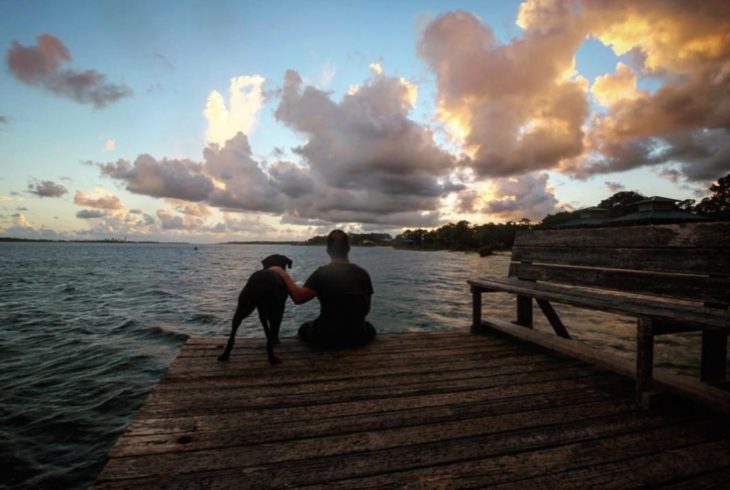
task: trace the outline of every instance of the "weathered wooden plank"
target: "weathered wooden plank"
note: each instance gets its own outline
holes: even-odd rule
[[[610,247],[581,249],[579,253],[575,248],[550,248],[531,245],[515,246],[512,251],[512,261],[564,265],[651,271],[671,273],[730,275],[730,262],[727,258],[727,249],[716,249],[700,248],[691,250],[679,249],[628,248]]]
[[[709,223],[662,225],[576,229],[572,230],[526,230],[517,232],[515,240],[515,246],[532,245],[548,247],[570,248],[575,249],[604,247],[608,243],[620,248],[687,248],[691,249],[704,248],[730,249],[730,243],[727,239],[730,235],[730,223],[725,222]]]
[[[538,331],[525,329],[504,320],[493,317],[484,317],[482,323],[484,328],[496,330],[518,338],[589,363],[597,365],[631,378],[635,378],[635,370],[628,362],[594,348],[582,342],[565,339]]]
[[[658,488],[664,488],[674,490],[700,490],[726,488],[730,478],[730,465],[723,468],[698,474],[688,478],[685,478],[662,485],[657,485]],[[724,454],[730,454],[729,450]]]
[[[269,365],[265,357],[256,356],[248,359],[233,359],[225,363],[217,361],[215,357],[195,360],[194,363],[172,365],[169,370],[169,376],[251,376],[271,374],[280,377],[285,377],[291,374],[296,375],[304,371],[317,370],[321,372],[354,373],[362,373],[371,368],[383,368],[387,367],[396,369],[407,366],[433,366],[455,364],[471,361],[485,360],[512,356],[525,353],[514,347],[510,349],[491,350],[487,348],[470,352],[457,353],[445,351],[434,351],[432,355],[413,353],[409,356],[388,356],[371,359],[364,357],[349,357],[343,354],[318,353],[306,358],[291,358],[282,356],[282,363],[273,367]]]
[[[515,451],[511,454],[492,455],[487,449],[475,448],[473,458],[430,467],[426,465],[408,470],[381,472],[375,475],[327,482],[328,488],[373,488],[410,485],[418,487],[457,488],[490,488],[500,483],[514,482],[518,485],[531,477],[599,464],[609,461],[653,455],[658,452],[693,444],[699,444],[712,437],[711,432],[718,420],[709,423],[705,421],[695,421],[664,427],[638,429],[627,433],[599,433],[576,442],[570,437],[561,443],[546,447]],[[527,483],[518,488],[531,488]],[[363,465],[372,462],[368,459]],[[297,468],[300,472],[306,468]]]
[[[268,442],[348,433],[374,431],[455,421],[481,417],[495,417],[528,413],[525,417],[533,419],[543,410],[580,406],[587,407],[597,403],[623,403],[631,400],[631,394],[621,384],[595,386],[579,392],[569,390],[505,399],[495,399],[384,411],[361,413],[348,413],[334,417],[325,415],[313,419],[311,412],[283,409],[268,412],[258,417],[240,417],[236,413],[180,419],[160,419],[148,420],[131,428],[112,450],[111,456],[198,449],[204,447],[225,447],[219,440],[227,438],[229,433],[245,435],[251,443]],[[178,441],[186,435],[191,439],[183,445]]]
[[[697,301],[710,301],[727,302],[730,297],[730,277],[717,277],[622,270],[538,264],[527,264],[515,262],[510,265],[509,275],[525,280],[542,281],[581,286],[602,288],[648,295],[655,295],[665,297],[688,298]]]
[[[332,420],[350,416],[356,417],[385,414],[389,412],[424,412],[449,407],[459,411],[472,405],[488,405],[488,413],[502,413],[506,411],[522,411],[526,404],[539,406],[543,403],[579,393],[605,398],[622,398],[634,393],[628,383],[611,373],[592,377],[557,380],[550,383],[537,382],[511,386],[425,395],[408,395],[383,399],[345,402],[311,406],[304,410],[300,407],[274,407],[264,410],[241,410],[222,413],[180,414],[161,414],[157,416],[138,416],[129,427],[128,435],[146,435],[159,433],[216,430],[221,427],[250,426],[258,427],[272,424],[287,423],[307,424],[323,420]]]
[[[640,298],[608,292],[597,293],[583,289],[571,288],[542,283],[534,283],[515,279],[503,280],[480,279],[467,281],[470,285],[482,288],[487,291],[501,291],[525,295],[574,306],[599,310],[626,316],[646,317],[669,322],[675,321],[679,318],[691,324],[701,324],[706,328],[726,331],[730,330],[730,311],[704,307],[681,303]]]
[[[526,329],[500,319],[488,317],[482,321],[484,326],[542,346],[547,348],[606,368],[629,377],[636,378],[636,372],[627,362],[616,357],[598,350],[584,343],[568,340],[534,330]],[[730,413],[730,392],[725,390],[659,369],[655,369],[653,375],[653,384],[658,388],[666,389],[686,396],[721,412]]]
[[[316,484],[377,474],[385,475],[411,469],[428,471],[446,464],[485,457],[492,468],[467,482],[478,485],[508,480],[504,476],[515,478],[515,474],[545,472],[545,467],[555,468],[567,465],[573,457],[597,463],[597,450],[590,451],[590,445],[603,445],[599,455],[603,456],[613,450],[621,450],[631,454],[646,452],[649,446],[660,449],[701,442],[707,438],[705,421],[684,423],[680,420],[652,417],[619,415],[599,418],[590,418],[540,428],[454,439],[440,439],[434,442],[368,451],[365,458],[362,451],[346,454],[321,455],[317,451],[328,447],[316,445],[300,449],[289,457],[293,464],[267,464],[252,466],[233,449],[224,449],[207,452],[203,451],[179,455],[166,461],[160,458],[157,465],[149,468],[150,475],[158,484],[165,485],[171,468],[175,468],[177,480],[193,477],[198,482],[201,476],[212,476],[218,486],[244,482],[248,488],[270,487],[282,487],[295,482],[299,486]],[[134,468],[143,458],[125,458],[113,471],[104,470],[99,482],[118,480],[127,475],[140,475]],[[528,452],[542,462],[531,469],[524,464],[510,466],[507,462],[514,459],[513,453]],[[570,444],[589,441],[587,452],[592,458],[579,453]],[[360,444],[371,444],[373,440],[365,435]],[[342,450],[351,447],[352,441],[347,441]],[[451,479],[456,480],[463,477],[451,474]],[[137,485],[145,484],[144,480],[136,480]],[[181,465],[180,458],[186,458]]]
[[[153,391],[139,414],[171,414],[176,413],[223,412],[241,408],[258,409],[288,406],[307,406],[345,401],[369,400],[407,395],[421,395],[477,389],[484,387],[500,387],[538,381],[546,382],[554,380],[593,376],[597,374],[595,369],[587,366],[545,371],[544,372],[458,380],[427,384],[421,383],[399,386],[388,385],[376,388],[352,389],[334,392],[330,391],[307,393],[296,393],[264,392],[257,390],[237,390],[232,394],[215,391],[206,396],[198,396],[194,393],[183,393],[179,394],[167,393],[165,397],[158,396]]]
[[[730,442],[727,438],[686,447],[666,450],[653,454],[568,471],[564,471],[541,477],[513,482],[493,487],[501,490],[531,488],[600,488],[604,489],[615,488],[655,488],[672,480],[690,477],[730,465]],[[725,479],[722,484],[711,488],[726,488],[729,480]],[[705,476],[700,476],[699,481],[709,482]]]
[[[365,348],[345,350],[344,351],[315,349],[301,350],[296,348],[296,344],[301,342],[293,338],[282,338],[282,343],[277,345],[277,353],[290,359],[309,359],[314,356],[325,357],[343,357],[342,353],[346,352],[345,356],[351,359],[396,356],[423,356],[432,353],[452,352],[454,354],[461,352],[490,351],[508,350],[515,347],[506,343],[476,342],[470,341],[468,336],[457,341],[446,342],[442,345],[423,346],[419,345],[402,345],[400,349],[394,348],[378,348],[377,340],[372,344],[376,344]],[[236,356],[240,359],[255,359],[259,358],[266,341],[262,339],[240,339],[241,348],[235,345],[230,356]],[[196,363],[196,358],[204,360],[210,358],[216,358],[223,348],[211,348],[191,350],[180,353],[180,358],[189,358],[191,363]]]
[[[521,430],[559,424],[574,423],[583,419],[622,414],[631,414],[637,410],[629,398],[614,400],[605,400],[595,403],[576,403],[571,405],[497,415],[493,414],[452,415],[448,418],[432,419],[421,419],[421,423],[414,423],[405,417],[400,417],[401,425],[394,425],[388,421],[349,419],[344,426],[340,420],[317,421],[303,427],[298,424],[281,424],[277,426],[268,426],[260,431],[252,431],[250,427],[202,433],[196,431],[180,435],[128,439],[126,444],[117,446],[111,454],[115,458],[148,455],[162,455],[160,460],[168,460],[166,453],[194,452],[230,448],[239,451],[240,458],[251,466],[295,459],[297,455],[325,456],[375,450],[406,445],[412,445]],[[139,462],[150,468],[161,463],[155,458],[140,458]],[[140,471],[140,466],[135,464],[135,471]],[[201,457],[199,452],[190,457]],[[371,435],[377,431],[377,438]]]
[[[160,391],[210,389],[230,389],[244,387],[269,386],[295,386],[303,383],[333,386],[343,385],[349,387],[353,382],[370,383],[398,382],[409,377],[417,377],[421,379],[442,376],[446,378],[459,376],[464,372],[468,371],[477,376],[484,376],[507,373],[528,372],[539,367],[549,365],[576,365],[577,361],[544,353],[533,353],[521,351],[516,351],[508,355],[491,356],[485,359],[462,359],[456,363],[429,365],[375,366],[366,370],[327,370],[310,372],[292,371],[282,375],[279,371],[262,371],[258,376],[238,375],[193,374],[184,376],[167,375],[155,389]]]
[[[357,379],[289,384],[261,385],[241,385],[209,387],[199,387],[194,390],[155,390],[147,400],[147,405],[152,406],[159,400],[171,401],[181,397],[192,404],[199,399],[205,399],[214,402],[221,398],[229,399],[233,397],[245,398],[252,394],[269,397],[296,395],[336,394],[343,391],[354,393],[365,390],[375,393],[390,393],[383,385],[397,386],[403,388],[405,393],[418,387],[430,387],[436,392],[450,387],[456,390],[476,382],[480,386],[490,386],[498,384],[506,379],[522,381],[531,377],[538,380],[543,376],[560,376],[556,371],[562,371],[566,376],[572,373],[587,374],[597,374],[596,369],[581,363],[567,364],[560,362],[545,362],[536,364],[494,367],[487,371],[473,372],[473,369],[452,371],[441,373],[426,373],[419,375],[394,376],[387,379],[372,377]]]
[[[417,331],[410,331],[387,333],[379,333],[375,340],[381,349],[390,346],[397,347],[403,345],[417,345],[430,346],[437,345],[454,340],[461,340],[469,337],[469,333],[463,330],[440,330],[434,331],[421,330]],[[201,348],[214,348],[227,341],[227,337],[191,337],[186,342],[184,346],[184,350],[193,350]],[[310,351],[315,350],[310,345],[303,342],[296,342],[289,347],[298,348],[303,351]],[[493,342],[495,339],[484,338],[484,342]],[[240,337],[241,340],[247,341],[252,340],[252,338]],[[370,345],[359,348],[367,350]],[[264,339],[263,335],[256,338]],[[467,322],[463,323],[466,327]]]

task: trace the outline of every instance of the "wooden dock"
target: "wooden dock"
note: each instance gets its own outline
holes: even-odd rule
[[[97,482],[97,488],[192,488],[361,487],[461,488],[506,487],[517,488],[558,487],[619,488],[644,485],[677,488],[725,487],[730,479],[730,417],[677,403],[653,412],[642,411],[633,403],[634,385],[630,379],[535,346],[501,336],[443,332],[383,334],[367,348],[337,352],[318,352],[294,339],[285,339],[276,351],[284,363],[273,367],[267,365],[263,339],[239,339],[228,364],[216,361],[225,339],[190,339],[114,448]]]

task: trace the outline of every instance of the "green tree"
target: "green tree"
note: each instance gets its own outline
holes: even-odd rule
[[[730,174],[717,180],[709,189],[712,194],[696,205],[695,210],[701,214],[719,220],[730,220]]]
[[[609,217],[613,218],[627,214],[633,211],[636,203],[647,198],[643,195],[634,191],[621,191],[602,201],[597,206],[608,210]]]
[[[566,222],[574,218],[573,212],[569,211],[560,211],[554,214],[549,214],[544,217],[541,222],[539,226],[541,228],[551,228],[557,226]]]

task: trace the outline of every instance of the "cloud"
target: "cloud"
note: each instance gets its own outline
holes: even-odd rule
[[[60,197],[68,192],[66,188],[63,185],[57,184],[52,181],[44,181],[40,182],[32,182],[28,184],[28,192],[36,195],[40,197]]]
[[[615,193],[626,190],[626,186],[620,183],[616,182],[606,181],[604,183],[608,191],[612,193]]]
[[[427,25],[418,44],[418,52],[436,75],[437,89],[437,116],[446,126],[454,140],[462,145],[469,157],[464,161],[480,176],[506,176],[555,167],[562,159],[579,156],[583,150],[583,123],[589,112],[586,93],[587,81],[574,75],[573,54],[585,38],[585,34],[566,29],[550,30],[546,33],[529,31],[509,44],[498,44],[491,29],[470,13],[458,11],[442,15]]]
[[[81,206],[91,207],[97,209],[102,209],[115,210],[122,209],[124,206],[118,197],[107,193],[104,191],[99,191],[92,195],[88,195],[80,191],[76,191],[74,198],[74,204]]]
[[[217,234],[226,233],[246,234],[253,238],[259,238],[277,232],[277,229],[261,220],[260,217],[244,218],[235,218],[225,214],[224,220],[211,227],[205,228],[206,231]]]
[[[213,182],[208,176],[203,175],[203,165],[187,160],[172,160],[164,159],[159,161],[147,154],[142,154],[133,162],[122,160],[99,165],[102,175],[126,182],[126,189],[131,192],[156,197],[179,199],[196,202],[206,200],[214,188]]]
[[[619,62],[617,65],[615,74],[605,74],[596,78],[591,88],[591,92],[595,100],[604,105],[609,107],[623,101],[631,101],[641,97],[647,97],[647,92],[641,92],[637,91],[637,77],[634,71],[626,64]]]
[[[110,152],[115,150],[117,146],[117,143],[115,139],[110,138],[105,141],[104,145],[106,150]]]
[[[279,213],[285,211],[286,203],[282,194],[270,177],[264,172],[258,162],[253,159],[248,139],[245,134],[239,133],[222,147],[214,145],[208,147],[204,150],[205,172],[219,183],[209,196],[209,204],[217,207],[235,210],[258,211],[272,213]]]
[[[104,175],[125,183],[127,190],[141,194],[201,204],[202,208],[172,202],[178,212],[192,216],[209,206],[216,207],[226,212],[259,212],[286,216],[293,220],[315,220],[333,223],[381,223],[389,225],[433,225],[439,223],[440,197],[463,188],[446,177],[455,164],[454,157],[436,146],[431,129],[413,122],[408,116],[417,96],[415,86],[407,80],[374,73],[356,93],[336,102],[330,94],[310,86],[305,87],[297,72],[290,71],[286,74],[283,88],[274,95],[279,98],[275,117],[308,139],[305,144],[292,149],[292,153],[302,159],[298,162],[275,160],[285,155],[283,150],[274,153],[274,162],[262,162],[254,158],[246,135],[239,132],[222,144],[212,143],[203,150],[203,161],[156,159],[149,155],[141,155],[133,162],[123,160],[97,164]],[[163,215],[167,229],[180,229],[181,223],[169,209]]]
[[[76,212],[76,217],[82,219],[89,219],[102,218],[107,214],[105,212],[97,209],[84,209]]]
[[[174,211],[167,209],[161,209],[156,211],[156,214],[160,222],[161,229],[169,231],[173,230],[182,231],[194,232],[203,230],[204,224],[204,219],[189,214],[183,215],[176,214]]]
[[[211,215],[211,212],[208,207],[201,203],[191,203],[183,201],[171,199],[168,199],[167,202],[174,206],[175,210],[183,214],[201,218],[205,218]]]
[[[335,222],[387,222],[415,217],[422,223],[421,213],[437,211],[440,197],[449,191],[440,180],[455,164],[454,158],[436,145],[431,130],[414,122],[407,116],[414,104],[414,88],[408,81],[376,72],[353,93],[347,95],[339,102],[333,101],[330,94],[304,84],[298,73],[290,70],[286,75],[275,117],[305,137],[306,143],[292,150],[303,158],[307,171],[285,165],[271,171],[291,196],[308,188],[313,188],[313,196],[290,201],[291,213],[299,218],[326,219]]]
[[[98,109],[132,94],[131,90],[127,86],[107,83],[105,75],[93,70],[76,71],[69,69],[61,69],[64,63],[71,61],[71,55],[66,46],[57,38],[50,34],[42,34],[36,38],[38,44],[29,46],[24,46],[14,40],[7,53],[7,66],[16,78],[25,84],[39,86],[58,95],[66,97],[83,104],[91,104]]]
[[[175,66],[168,58],[161,54],[159,53],[155,52],[151,54],[152,57],[159,62],[164,66],[171,71],[175,71],[176,67]]]
[[[44,239],[61,239],[68,238],[64,233],[60,233],[45,227],[46,226],[37,227],[31,224],[29,220],[21,213],[17,213],[13,215],[13,220],[12,225],[2,229],[3,234],[10,237]]]
[[[323,89],[327,89],[330,85],[336,73],[336,66],[332,63],[327,63],[322,69],[319,78],[319,87]]]
[[[234,77],[230,81],[228,107],[222,94],[214,90],[209,94],[204,111],[204,115],[208,124],[206,132],[206,142],[215,143],[222,146],[239,132],[249,135],[256,121],[256,117],[264,102],[263,90],[264,78],[259,75]]]
[[[10,120],[9,119],[7,116],[0,115],[0,125],[4,125],[8,124]]]
[[[688,180],[711,179],[730,171],[727,155],[730,130],[730,4],[723,0],[707,0],[698,4],[691,2],[646,1],[552,0],[530,0],[521,4],[517,21],[524,33],[505,44],[498,43],[491,29],[473,15],[460,11],[440,15],[425,26],[417,50],[437,77],[437,116],[466,154],[462,164],[472,167],[479,177],[508,176],[543,169],[556,169],[579,178],[653,165],[674,164]],[[598,76],[591,85],[575,70],[575,55],[587,38],[596,39],[624,58],[613,72]],[[640,81],[649,78],[662,83],[655,91],[639,90]],[[590,99],[605,107],[590,115],[588,103]],[[702,140],[712,140],[703,155],[697,150]]]
[[[554,213],[560,209],[559,203],[552,189],[547,186],[549,175],[543,172],[502,179],[496,179],[494,183],[494,194],[496,199],[487,202],[483,212],[497,215],[515,220],[523,218],[540,219],[550,213]]]

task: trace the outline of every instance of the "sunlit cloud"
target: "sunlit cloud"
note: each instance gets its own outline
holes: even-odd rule
[[[81,206],[99,209],[114,210],[123,209],[124,206],[118,197],[113,195],[102,189],[97,189],[93,194],[86,194],[80,191],[76,191],[74,198],[74,204]]]
[[[117,147],[117,143],[115,139],[111,138],[110,138],[106,140],[104,144],[105,150],[109,152],[114,151]]]
[[[204,115],[208,124],[206,135],[206,142],[222,145],[228,140],[232,138],[239,132],[249,135],[253,127],[264,100],[263,91],[264,78],[258,74],[251,76],[240,76],[232,78],[229,85],[228,104],[222,94],[215,90],[210,92],[205,106]]]

